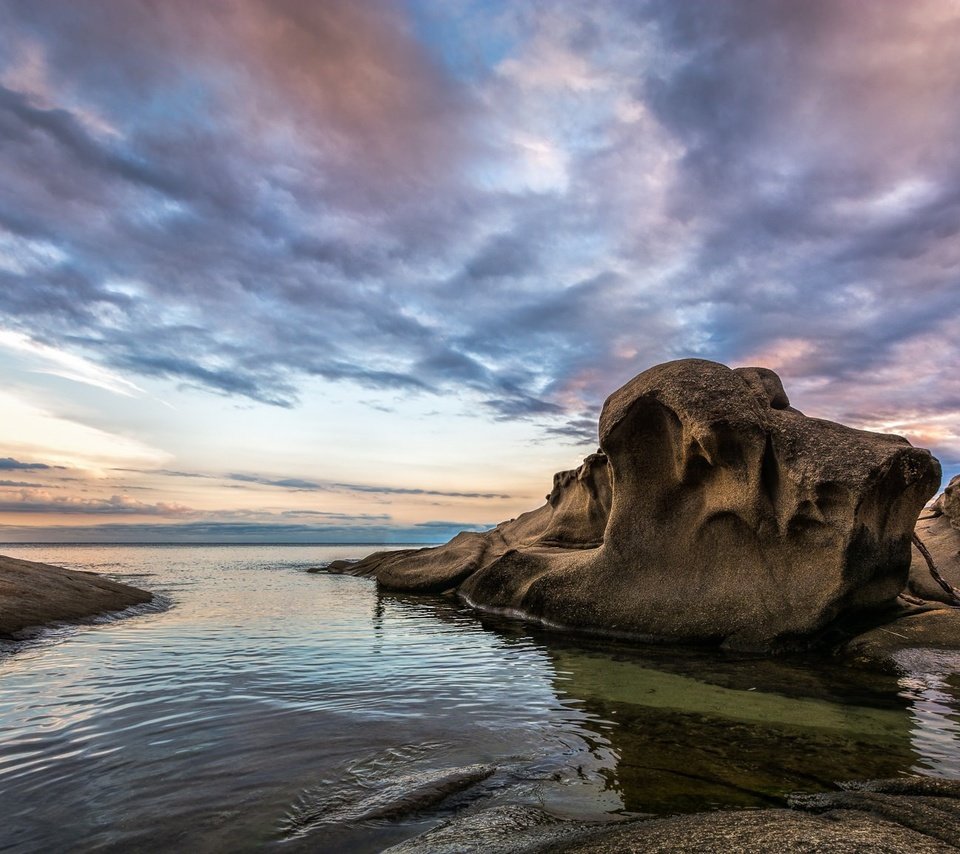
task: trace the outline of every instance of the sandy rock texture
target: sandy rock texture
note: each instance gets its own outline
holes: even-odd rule
[[[840,791],[790,798],[790,809],[716,811],[649,820],[632,820],[602,825],[562,821],[537,808],[514,806],[497,807],[466,814],[388,850],[392,854],[446,854],[483,851],[487,854],[533,854],[537,852],[577,852],[581,854],[617,854],[661,852],[744,852],[772,854],[807,852],[894,854],[960,851],[960,784],[954,781],[913,778],[846,783]]]
[[[68,570],[40,563],[0,556],[0,635],[10,635],[23,629],[59,621],[83,618],[107,611],[121,610],[130,606],[151,601],[152,593],[109,580],[92,573]]]
[[[906,583],[911,560],[911,536],[919,512],[940,485],[940,465],[927,451],[915,448],[901,437],[865,432],[807,416],[792,407],[777,375],[763,368],[731,368],[704,360],[683,360],[661,364],[635,377],[606,400],[600,418],[600,450],[575,470],[558,474],[546,505],[484,533],[461,533],[445,546],[417,551],[379,553],[351,566],[335,565],[330,569],[374,576],[388,590],[452,592],[476,607],[519,614],[566,628],[661,640],[716,643],[739,648],[769,649],[805,645],[840,618],[861,615],[894,602]]]

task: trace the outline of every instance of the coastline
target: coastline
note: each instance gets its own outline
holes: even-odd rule
[[[94,573],[76,571],[41,563],[0,555],[0,636],[12,636],[25,629],[63,621],[80,619],[153,601],[153,594],[143,590],[104,578]]]

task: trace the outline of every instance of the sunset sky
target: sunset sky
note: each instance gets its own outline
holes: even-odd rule
[[[794,405],[811,415],[902,434],[940,457],[947,480],[960,467],[960,3],[946,1],[470,2],[466,0],[0,0],[0,541],[438,541],[465,527],[483,527],[541,504],[553,474],[595,449],[598,410],[607,394],[650,365],[687,355],[778,370]]]

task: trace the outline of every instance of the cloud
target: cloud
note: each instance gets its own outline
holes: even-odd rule
[[[272,477],[248,473],[229,473],[224,475],[163,469],[151,470],[129,469],[117,469],[115,470],[149,474],[158,474],[171,477],[209,479],[223,479],[239,482],[274,487],[302,492],[343,492],[397,495],[420,495],[453,498],[480,499],[509,499],[513,496],[499,493],[437,490],[415,487],[399,487],[383,485],[312,480],[292,477]]]
[[[71,463],[70,466],[95,468],[105,465],[160,462],[169,455],[133,437],[114,430],[110,431],[89,424],[72,413],[61,413],[38,405],[15,391],[0,390],[0,408],[5,416],[0,422],[0,446],[18,452],[22,449],[30,453],[44,453],[48,458]],[[22,467],[15,458],[6,458],[0,469],[14,470]],[[42,470],[38,464],[29,464],[36,470]],[[50,469],[58,466],[42,464]]]
[[[142,390],[132,382],[81,357],[32,340],[22,333],[8,332],[0,329],[0,346],[27,355],[41,365],[40,371],[72,380],[105,389],[121,395],[130,396],[142,394]]]
[[[16,497],[0,501],[0,513],[17,514],[67,515],[160,516],[173,518],[198,515],[198,511],[178,504],[163,502],[153,504],[141,502],[124,495],[114,495],[108,498],[83,498],[75,496],[47,496],[45,487],[43,490],[25,490]]]
[[[434,520],[417,523],[412,527],[418,528],[445,529],[455,529],[465,531],[482,531],[494,527],[494,523],[486,524],[466,523],[454,521],[438,520]]]
[[[159,517],[171,520],[192,520],[221,523],[240,521],[261,524],[273,524],[293,519],[321,520],[327,523],[360,526],[389,523],[392,518],[389,514],[351,513],[306,509],[293,509],[277,511],[258,509],[199,509],[172,502],[144,502],[122,493],[103,498],[51,495],[46,488],[31,488],[12,494],[5,494],[0,502],[0,513],[52,516],[78,516]]]
[[[960,445],[941,420],[960,409],[956,384],[960,205],[960,48],[955,7],[938,2],[847,4],[828,2],[612,2],[447,10],[428,4],[271,2],[127,4],[4,2],[0,14],[0,109],[3,263],[0,267],[0,317],[11,334],[57,348],[112,377],[151,377],[266,405],[296,407],[312,378],[410,395],[458,397],[476,419],[531,419],[549,435],[589,444],[603,397],[638,371],[663,360],[693,355],[738,364],[760,356],[785,373],[788,391],[805,410],[862,424],[900,424],[950,460],[960,460]],[[936,349],[937,358],[915,359],[920,348]]]
[[[548,435],[580,444],[587,442],[594,444],[599,443],[598,432],[598,418],[590,416],[572,417],[564,423],[547,427],[545,431]]]
[[[0,471],[36,471],[58,469],[64,469],[64,466],[56,466],[48,464],[35,462],[23,462],[11,457],[0,458]]]
[[[301,491],[317,491],[323,488],[319,483],[312,481],[296,478],[290,478],[272,479],[257,475],[237,473],[232,473],[225,476],[229,480],[239,481],[245,483],[252,483],[262,485],[274,486]]]
[[[505,494],[481,492],[465,492],[412,488],[381,486],[366,484],[344,483],[334,483],[333,488],[350,492],[371,493],[394,495],[416,495],[435,496],[447,498],[486,499],[509,499],[513,496]]]

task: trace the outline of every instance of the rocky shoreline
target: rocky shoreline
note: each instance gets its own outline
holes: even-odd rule
[[[104,578],[94,573],[75,571],[36,562],[0,556],[0,637],[12,637],[26,629],[58,622],[82,619],[106,612],[119,611],[131,606],[151,602],[154,596],[149,592]]]
[[[649,642],[690,643],[772,653],[820,648],[847,652],[863,663],[885,667],[896,650],[914,645],[960,648],[960,483],[957,478],[918,523],[918,516],[941,483],[939,461],[899,436],[872,433],[807,416],[791,406],[778,376],[765,368],[728,368],[717,363],[692,359],[662,364],[642,373],[608,397],[600,417],[600,448],[576,469],[556,474],[545,504],[484,533],[462,532],[444,546],[408,551],[376,553],[356,563],[334,562],[326,570],[371,577],[385,590],[452,595],[475,609],[518,617],[558,629]]]
[[[388,850],[392,854],[449,854],[480,851],[490,854],[529,854],[536,852],[576,852],[580,854],[629,854],[633,852],[721,852],[746,851],[764,854],[817,851],[829,854],[927,852],[939,854],[960,851],[960,782],[916,777],[842,784],[837,791],[790,798],[789,809],[732,810],[600,824],[583,823],[561,820],[537,808],[514,806],[497,807],[463,815]]]

